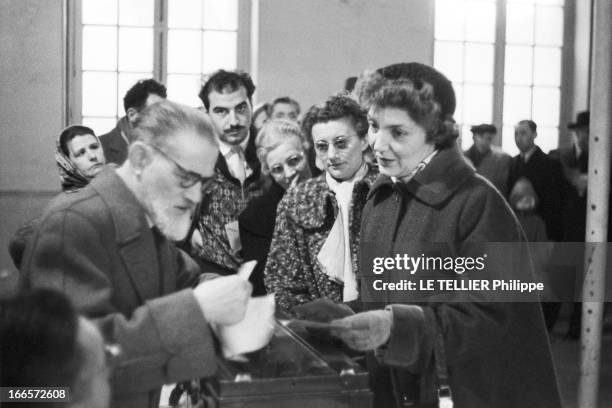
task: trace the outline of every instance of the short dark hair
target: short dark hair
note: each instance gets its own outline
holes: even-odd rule
[[[533,120],[529,119],[525,119],[518,122],[519,125],[524,124],[525,124],[530,128],[532,132],[536,132],[537,130],[537,125]]]
[[[0,359],[2,370],[0,381],[1,387],[20,387],[24,386],[49,387],[73,387],[77,381],[85,359],[83,352],[77,341],[79,327],[78,316],[70,301],[61,293],[48,289],[37,289],[31,292],[23,292],[12,298],[0,301]],[[63,403],[50,403],[46,406],[55,407],[63,406]]]
[[[338,94],[330,97],[324,102],[320,104],[314,105],[308,110],[304,117],[302,125],[303,132],[309,140],[312,140],[312,129],[314,125],[344,118],[348,118],[351,122],[357,134],[360,138],[364,138],[367,134],[368,130],[368,123],[366,111],[353,99],[345,94]]]
[[[241,87],[245,88],[249,102],[252,102],[252,96],[255,90],[255,86],[249,74],[242,71],[228,71],[220,69],[222,70],[215,71],[207,80],[202,87],[198,95],[204,105],[205,109],[208,110],[210,106],[209,94],[214,91],[221,93],[227,90],[233,92],[237,90]]]
[[[147,99],[150,94],[155,94],[165,99],[167,96],[167,91],[165,86],[152,78],[149,79],[144,79],[140,80],[129,89],[123,99],[125,113],[129,108],[133,108],[139,111],[145,106]]]
[[[91,128],[85,126],[79,125],[71,125],[64,129],[60,135],[59,142],[60,148],[63,154],[67,157],[69,156],[68,142],[69,142],[77,136],[80,136],[90,134],[96,136],[94,132]]]
[[[285,97],[279,97],[274,100],[270,109],[270,114],[272,114],[274,107],[278,104],[290,104],[292,105],[296,108],[298,116],[300,112],[300,107],[299,103],[295,100],[287,96],[283,96]]]
[[[479,134],[488,133],[497,134],[497,129],[495,125],[491,124],[482,123],[482,124],[471,126],[470,131],[474,134]]]

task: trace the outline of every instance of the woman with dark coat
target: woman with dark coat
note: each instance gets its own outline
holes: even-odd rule
[[[528,281],[533,279],[529,255],[525,251],[524,235],[510,208],[498,191],[467,164],[455,144],[457,135],[452,117],[455,107],[455,98],[451,83],[440,73],[422,64],[411,63],[392,65],[365,76],[357,87],[360,100],[369,110],[369,141],[376,157],[381,175],[368,194],[361,231],[360,262],[362,279],[361,296],[365,308],[370,310],[332,322],[341,328],[332,330],[334,335],[356,350],[371,351],[368,362],[377,407],[432,406],[452,398],[455,408],[496,407],[561,407],[548,339],[537,298],[525,297],[513,303],[487,290],[373,291],[374,279],[395,283],[400,277],[418,282],[421,277],[452,279],[462,282],[478,277],[482,279],[498,278]],[[397,254],[423,259],[430,255],[441,256],[454,262],[484,256],[484,270],[466,271],[462,269],[417,270],[412,274],[400,268],[371,276],[377,257],[394,258]],[[510,253],[518,250],[523,257],[510,257],[490,243],[515,243],[500,246]]]
[[[274,230],[278,204],[284,195],[286,190],[311,177],[311,169],[308,163],[307,153],[309,145],[298,126],[292,122],[281,120],[274,120],[266,123],[259,132],[256,139],[257,154],[262,166],[262,172],[268,176],[264,193],[251,201],[244,211],[240,215],[238,221],[244,261],[257,260],[257,264],[251,275],[250,280],[253,285],[253,296],[259,296],[266,293],[263,281],[263,274]]]
[[[324,173],[288,190],[279,204],[274,235],[266,265],[264,279],[268,292],[275,293],[278,309],[286,313],[295,313],[294,307],[322,299],[340,303],[354,301],[358,298],[357,276],[357,255],[362,208],[369,188],[377,174],[365,161],[367,124],[366,113],[357,102],[344,94],[331,97],[322,104],[311,107],[304,117],[303,126],[304,134],[313,142],[318,161],[325,169]]]

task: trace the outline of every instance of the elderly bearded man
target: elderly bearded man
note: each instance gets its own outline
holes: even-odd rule
[[[188,231],[193,213],[201,197],[203,186],[213,174],[218,148],[213,129],[207,119],[197,110],[163,100],[142,110],[134,127],[135,141],[130,145],[126,162],[119,168],[108,167],[85,188],[74,194],[62,195],[52,201],[44,213],[41,223],[26,249],[22,271],[24,287],[52,287],[64,292],[84,315],[95,320],[108,342],[120,344],[122,353],[112,377],[113,407],[158,407],[161,384],[213,375],[216,369],[213,337],[209,324],[231,324],[242,320],[251,290],[251,286],[236,275],[207,281],[189,289],[198,282],[199,269],[193,260],[177,249],[171,241],[182,240]]]

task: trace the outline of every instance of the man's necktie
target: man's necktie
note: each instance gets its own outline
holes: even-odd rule
[[[230,151],[226,154],[225,158],[229,169],[231,174],[243,184],[246,177],[246,173],[244,155],[242,148],[239,146],[233,146]]]

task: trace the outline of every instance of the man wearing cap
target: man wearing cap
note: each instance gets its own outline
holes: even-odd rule
[[[477,172],[487,179],[504,195],[508,193],[508,187],[507,183],[511,159],[509,155],[496,146],[493,146],[492,143],[497,133],[497,128],[493,125],[484,123],[479,125],[473,126],[470,129],[473,135],[473,145],[463,154],[470,160]]]

